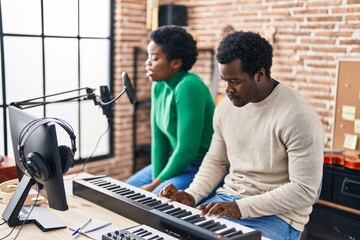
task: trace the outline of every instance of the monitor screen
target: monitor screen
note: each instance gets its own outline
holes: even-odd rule
[[[20,185],[25,181],[26,181],[25,185],[32,185],[37,184],[41,190],[41,194],[47,198],[49,207],[58,210],[64,211],[68,209],[63,178],[63,170],[60,157],[56,132],[56,124],[50,121],[35,127],[29,133],[25,140],[20,137],[24,134],[23,128],[30,126],[30,122],[38,121],[39,118],[33,116],[15,107],[10,106],[9,110],[10,130],[14,152],[15,162],[18,170]],[[28,157],[35,153],[38,157],[40,154],[42,163],[44,163],[49,174],[47,179],[40,179],[29,173],[28,165],[24,165],[24,161],[21,161],[21,156],[25,156],[25,162],[29,160]],[[10,219],[14,217],[10,215],[15,213],[7,213],[7,209],[6,209],[2,217],[10,224],[9,221],[13,221],[12,225],[19,225],[19,222],[16,224],[16,219]],[[13,203],[9,202],[7,208],[21,208],[23,203],[16,207],[11,205],[19,204],[17,202]],[[19,144],[24,146],[21,155],[18,148]],[[8,209],[9,212],[14,210]]]

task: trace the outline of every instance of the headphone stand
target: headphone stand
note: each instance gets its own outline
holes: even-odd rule
[[[24,174],[19,184],[4,211],[1,217],[7,222],[10,228],[11,227],[22,225],[26,220],[25,224],[30,223],[35,223],[43,232],[67,227],[58,220],[50,213],[44,208],[40,206],[35,206],[29,217],[27,217],[32,207],[32,206],[27,207],[23,210],[23,205],[29,192],[31,188],[36,182],[31,178],[25,174]],[[19,213],[23,211],[23,215]]]

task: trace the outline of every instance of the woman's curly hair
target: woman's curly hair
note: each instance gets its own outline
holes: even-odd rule
[[[183,27],[177,26],[160,26],[157,30],[151,31],[149,35],[150,39],[155,43],[162,46],[162,49],[166,56],[169,61],[176,59],[182,59],[182,70],[186,71],[190,70],[196,61],[198,53],[196,45],[196,42],[192,36],[192,35],[187,32]]]
[[[267,77],[270,77],[271,72],[270,71],[272,65],[273,49],[269,42],[256,33],[239,31],[228,34],[220,43],[217,49],[217,61],[221,64],[226,64],[238,58],[241,61],[242,71],[246,73],[252,78],[261,68],[265,68],[265,73]]]

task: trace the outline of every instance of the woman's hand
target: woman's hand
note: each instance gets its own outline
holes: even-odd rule
[[[152,183],[141,186],[140,188],[147,191],[152,192],[155,188],[161,184],[161,181],[158,179],[154,179],[152,182]]]

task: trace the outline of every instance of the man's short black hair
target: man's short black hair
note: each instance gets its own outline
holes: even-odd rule
[[[241,61],[242,71],[246,73],[252,78],[257,72],[263,68],[265,69],[265,73],[267,77],[270,77],[270,70],[272,65],[273,49],[269,42],[262,37],[258,33],[248,32],[239,31],[228,34],[220,43],[217,50],[217,61],[221,64],[226,64],[238,58]]]
[[[177,26],[161,26],[156,30],[151,32],[149,36],[151,40],[157,44],[162,46],[162,49],[166,56],[169,61],[176,59],[181,59],[183,64],[181,69],[186,71],[190,70],[196,61],[198,53],[196,45],[196,42],[192,36],[192,35],[187,32],[183,27]]]

